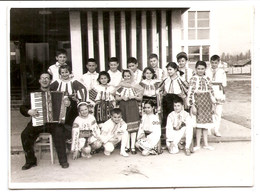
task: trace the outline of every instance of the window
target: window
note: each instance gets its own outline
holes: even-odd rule
[[[189,11],[188,14],[188,39],[191,40],[209,39],[210,28],[209,11]]]
[[[188,49],[188,58],[190,62],[197,62],[198,60],[209,61],[209,47],[208,45],[206,46],[189,46]]]

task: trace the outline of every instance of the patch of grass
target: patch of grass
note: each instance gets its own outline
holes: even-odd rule
[[[223,116],[221,116],[225,119],[249,128],[251,128],[251,81],[249,80],[240,80],[238,81],[234,80],[232,81],[228,81],[227,86],[225,89],[226,97],[226,102],[224,105],[223,112]]]

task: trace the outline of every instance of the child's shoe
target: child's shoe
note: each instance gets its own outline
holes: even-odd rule
[[[124,157],[128,157],[129,156],[128,153],[124,152],[126,151],[121,151],[120,154],[121,155]]]
[[[179,150],[177,147],[173,147],[170,151],[169,149],[169,153],[172,154],[176,154],[180,151]]]
[[[209,150],[214,150],[214,147],[207,145],[209,146],[205,146],[202,148]]]
[[[110,156],[111,153],[107,151],[104,151],[104,153],[106,156]]]
[[[191,154],[191,152],[189,148],[186,148],[185,151],[184,151],[186,156],[190,156]]]
[[[131,148],[131,152],[133,155],[137,154],[137,153],[135,149],[136,148]]]
[[[193,148],[193,150],[194,152],[202,148],[199,146],[197,146]]]
[[[148,156],[149,155],[149,151],[145,150],[143,150],[142,153],[143,156]]]

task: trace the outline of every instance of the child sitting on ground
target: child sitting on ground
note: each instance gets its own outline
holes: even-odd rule
[[[91,156],[91,151],[93,151],[101,147],[101,143],[98,140],[100,133],[100,131],[95,118],[93,115],[89,114],[88,106],[86,102],[82,102],[78,104],[78,109],[79,115],[74,121],[72,131],[72,140],[71,151],[73,154],[73,160],[74,160],[80,157],[80,156],[90,158]]]
[[[189,114],[189,113],[184,110],[183,101],[182,99],[175,99],[173,104],[174,106],[174,111],[173,111],[169,114],[167,118],[166,133],[166,145],[169,151],[169,153],[174,154],[178,153],[179,149],[178,145],[179,145],[182,138],[184,136],[186,137],[185,144],[186,142],[185,149],[185,153],[188,157],[191,153],[191,151],[193,151],[192,147],[193,129],[191,122],[191,118]]]
[[[147,156],[150,154],[161,154],[160,143],[161,129],[159,117],[153,113],[155,104],[152,100],[149,100],[144,103],[144,113],[142,117],[141,123],[138,130],[136,146],[141,152],[142,150],[142,155]]]
[[[125,149],[128,139],[127,124],[123,121],[122,117],[122,113],[120,109],[119,108],[115,108],[111,110],[111,118],[108,120],[102,125],[101,132],[99,139],[99,142],[101,142],[104,148],[104,154],[108,156],[114,151],[115,145],[119,143],[121,140],[120,155],[126,157],[130,156],[125,152]]]

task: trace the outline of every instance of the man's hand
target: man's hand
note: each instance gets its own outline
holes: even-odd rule
[[[37,118],[39,115],[39,113],[37,109],[30,109],[28,112],[29,115],[35,118]]]
[[[71,103],[69,99],[70,98],[65,97],[64,99],[64,103],[65,107],[69,107]]]

